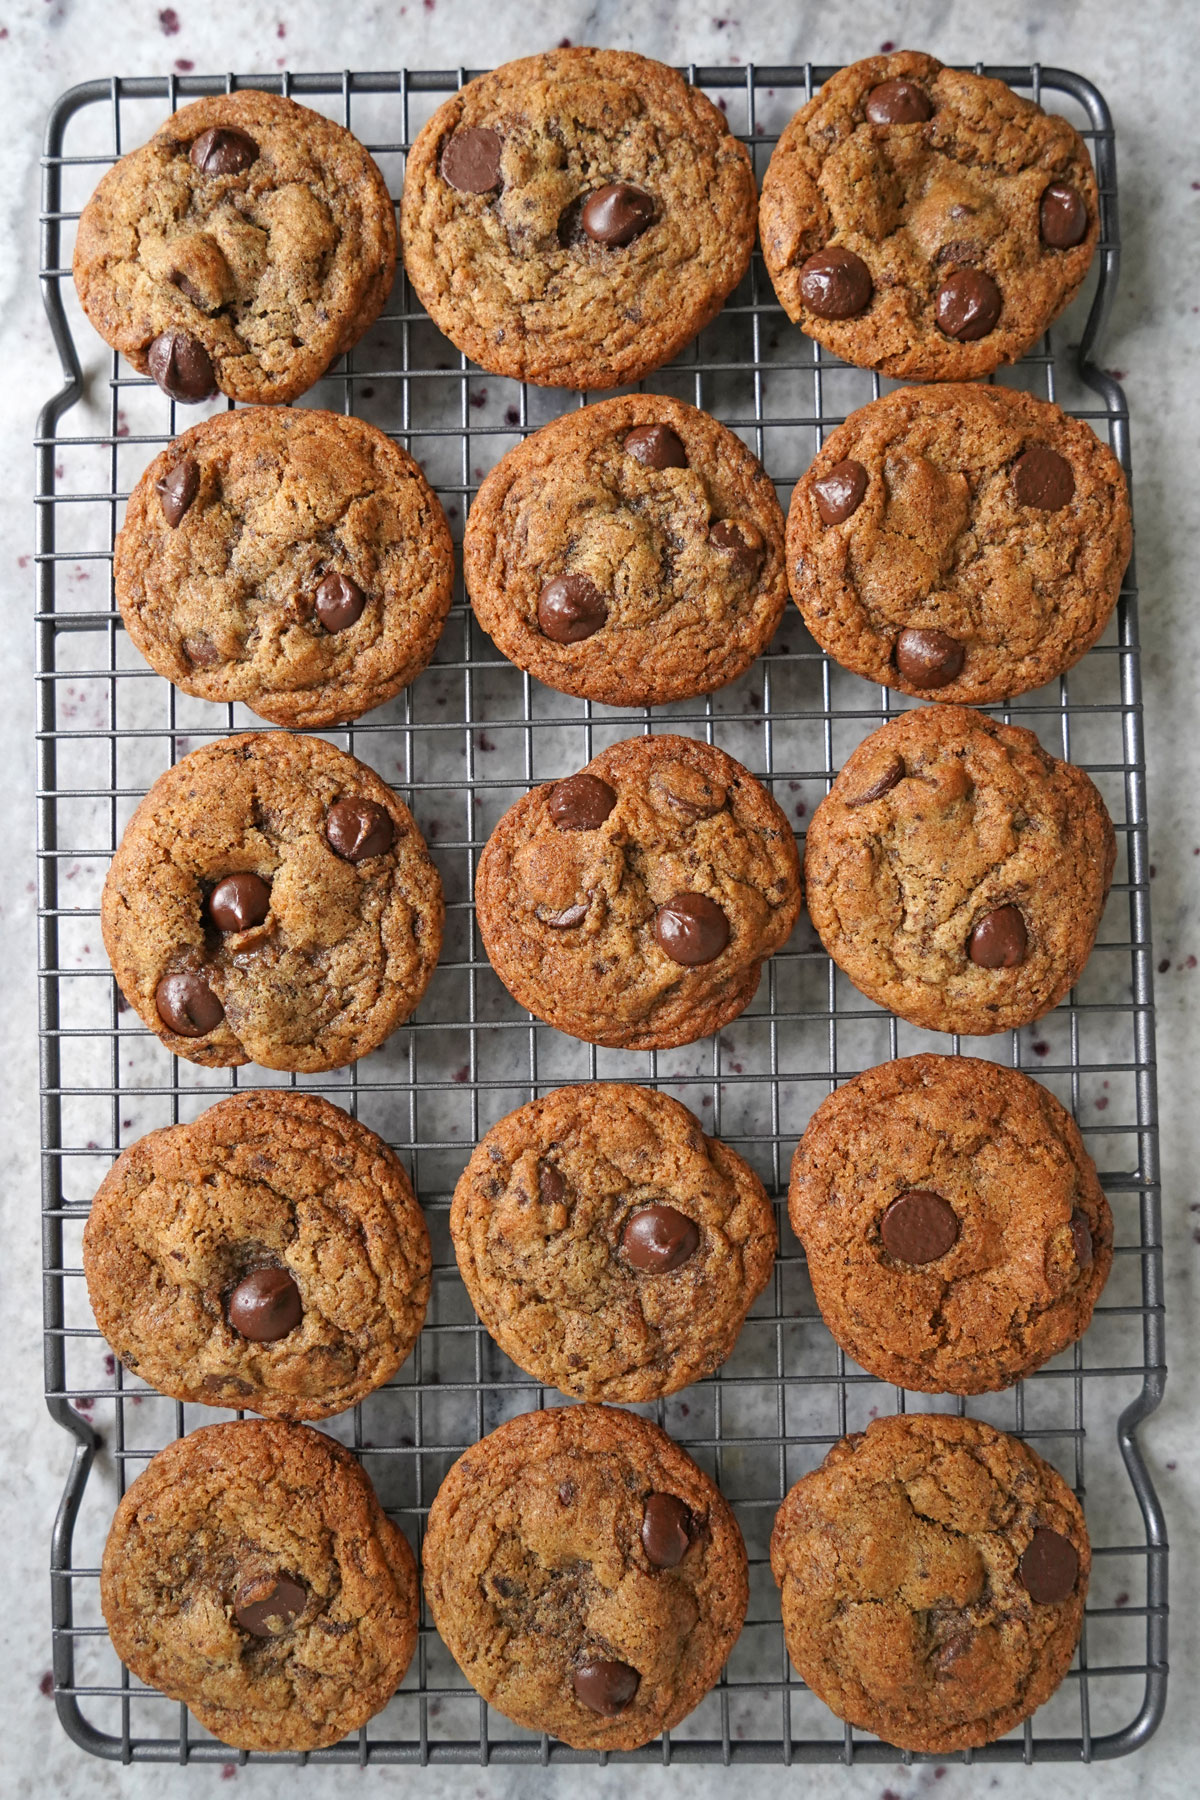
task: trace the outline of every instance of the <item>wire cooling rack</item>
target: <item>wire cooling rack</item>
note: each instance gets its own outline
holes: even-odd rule
[[[897,1751],[840,1724],[789,1669],[766,1552],[781,1495],[843,1433],[908,1401],[848,1363],[822,1326],[783,1204],[791,1149],[819,1100],[846,1076],[900,1053],[965,1046],[906,1026],[861,999],[826,957],[806,921],[768,967],[756,1002],[716,1040],[651,1055],[595,1050],[537,1024],[510,1001],[481,952],[471,905],[476,858],[497,818],[530,783],[574,771],[605,744],[655,726],[712,738],[766,779],[799,831],[853,745],[906,701],[840,671],[817,650],[792,607],[768,653],[738,683],[702,701],[620,713],[551,693],[506,663],[477,629],[460,590],[434,664],[402,697],[331,738],[371,764],[411,803],[446,883],[449,922],[443,960],[418,1016],[358,1067],[311,1082],[387,1137],[407,1163],[431,1223],[436,1269],[428,1322],[414,1355],[388,1386],[327,1427],[359,1453],[388,1509],[418,1548],[429,1502],[454,1456],[508,1416],[558,1401],[500,1355],[474,1318],[456,1271],[446,1224],[451,1188],[480,1134],[510,1109],[567,1080],[628,1078],[666,1087],[753,1162],[779,1204],[782,1248],[772,1280],[723,1370],[648,1411],[714,1475],[737,1511],[752,1562],[749,1619],[718,1687],[677,1730],[628,1759],[658,1762],[896,1762]],[[116,1153],[150,1128],[194,1117],[228,1088],[287,1081],[266,1071],[209,1071],[171,1059],[121,1002],[102,951],[97,900],[110,856],[134,804],[163,767],[202,741],[261,723],[242,710],[188,699],[147,669],[126,638],[111,595],[111,544],[133,481],[176,429],[193,420],[101,346],[79,312],[68,269],[76,219],[102,170],[185,99],[244,84],[283,90],[347,123],[371,148],[398,194],[405,148],[442,95],[469,78],[463,71],[94,81],[65,94],[50,116],[44,166],[41,279],[65,380],[38,423],[37,578],[41,1050],[46,1390],[51,1412],[76,1443],[52,1548],[53,1667],[59,1717],[79,1746],[121,1761],[558,1762],[600,1760],[511,1726],[469,1690],[426,1618],[410,1674],[388,1707],[350,1740],[307,1757],[248,1757],[213,1741],[182,1708],[134,1681],[112,1653],[98,1605],[98,1561],[117,1497],[163,1443],[222,1414],[163,1400],[113,1363],[88,1309],[78,1247],[89,1200]],[[1092,772],[1117,823],[1119,867],[1095,952],[1074,994],[1038,1026],[964,1047],[1036,1073],[1077,1116],[1115,1210],[1114,1273],[1085,1340],[1012,1391],[971,1401],[914,1397],[921,1409],[968,1411],[1029,1438],[1085,1499],[1096,1560],[1079,1657],[1059,1693],[1024,1726],[965,1760],[1060,1760],[1124,1755],[1152,1735],[1166,1702],[1166,1545],[1163,1518],[1136,1439],[1164,1384],[1146,804],[1133,571],[1109,632],[1068,677],[1001,710]],[[436,332],[400,279],[385,317],[304,401],[370,417],[414,451],[440,493],[456,536],[482,475],[521,436],[580,400],[479,373]],[[767,466],[784,501],[825,434],[881,383],[828,357],[784,319],[758,258],[717,323],[648,386],[704,406],[736,429]],[[1005,381],[1058,400],[1107,437],[1129,471],[1128,417],[1119,381],[1092,360],[1118,274],[1114,139],[1105,100],[1086,79],[1058,69],[979,67],[1071,116],[1090,142],[1100,181],[1103,239],[1086,296]],[[781,126],[832,69],[751,67],[688,69],[754,151],[759,178]]]

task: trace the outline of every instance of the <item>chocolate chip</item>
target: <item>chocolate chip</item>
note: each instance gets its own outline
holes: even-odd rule
[[[931,117],[933,110],[932,102],[924,90],[909,80],[897,77],[877,85],[868,95],[865,106],[866,117],[872,123],[878,125],[907,124],[926,121]]]
[[[209,911],[214,923],[223,931],[232,932],[245,931],[262,922],[267,916],[270,905],[270,889],[267,883],[253,873],[239,872],[226,877],[214,888],[209,901]]]
[[[990,333],[999,319],[1002,308],[1002,299],[997,283],[984,271],[973,268],[962,268],[950,275],[938,291],[935,307],[937,324],[944,333],[958,341],[976,341]]]
[[[538,621],[544,635],[561,644],[579,642],[591,636],[603,626],[607,618],[607,603],[590,578],[584,574],[567,574],[551,580],[542,587],[538,603]]]
[[[623,446],[626,452],[642,465],[655,470],[661,470],[672,467],[685,468],[689,466],[686,452],[681,441],[675,432],[665,425],[653,424],[635,428],[627,434]]]
[[[1018,504],[1048,511],[1061,509],[1072,499],[1075,491],[1075,480],[1072,466],[1063,456],[1044,445],[1033,445],[1016,460],[1012,473],[1014,495]]]
[[[1049,248],[1060,249],[1074,247],[1083,241],[1088,232],[1088,215],[1086,203],[1080,193],[1069,184],[1057,182],[1051,184],[1043,191],[1039,208],[1039,223],[1042,240]]]
[[[965,649],[959,641],[940,630],[909,628],[901,632],[897,640],[895,658],[898,672],[912,686],[924,689],[937,689],[945,686],[957,678],[962,669],[965,658]]]
[[[335,853],[353,863],[383,854],[391,847],[394,839],[394,826],[390,816],[384,807],[369,799],[347,798],[334,803],[326,813],[325,836]]]
[[[458,191],[477,194],[489,192],[500,184],[502,139],[497,131],[486,127],[460,127],[448,140],[442,151],[440,170],[443,179]]]
[[[196,497],[200,483],[200,466],[193,457],[185,456],[155,484],[164,518],[172,529],[176,528]]]
[[[576,903],[562,910],[547,913],[539,911],[538,916],[541,922],[552,929],[566,929],[573,928],[581,924],[587,916],[588,901]]]
[[[597,1660],[583,1663],[574,1670],[572,1679],[575,1695],[582,1704],[593,1712],[610,1717],[618,1715],[630,1704],[637,1690],[640,1679],[638,1672],[627,1664],[617,1661]]]
[[[689,967],[710,963],[721,954],[729,941],[729,921],[721,907],[707,896],[697,892],[679,892],[658,909],[653,929],[658,944],[674,962]]]
[[[641,1531],[643,1547],[648,1560],[655,1568],[674,1568],[681,1562],[692,1542],[692,1520],[689,1508],[674,1495],[656,1492],[649,1495],[645,1501]]]
[[[302,1305],[298,1287],[288,1270],[276,1267],[262,1267],[247,1274],[232,1291],[228,1308],[230,1325],[242,1337],[253,1342],[271,1342],[286,1336],[299,1324],[302,1316]]]
[[[254,1577],[243,1583],[235,1598],[233,1610],[237,1622],[252,1635],[262,1638],[276,1638],[290,1630],[306,1605],[306,1591],[293,1577],[282,1575]]]
[[[1074,1209],[1070,1222],[1075,1258],[1081,1268],[1086,1269],[1091,1267],[1094,1259],[1092,1235],[1087,1216],[1079,1209]]]
[[[363,591],[353,579],[339,572],[330,572],[321,582],[316,591],[315,608],[320,623],[331,633],[338,633],[356,623],[364,609],[367,600]]]
[[[673,1207],[665,1204],[655,1204],[635,1212],[626,1224],[622,1236],[622,1251],[631,1265],[644,1272],[657,1273],[674,1271],[690,1259],[699,1246],[700,1234],[694,1221]]]
[[[569,1479],[559,1484],[558,1491],[559,1503],[565,1506],[573,1504],[577,1491],[575,1483]]]
[[[539,1200],[545,1207],[553,1207],[561,1204],[565,1196],[566,1188],[564,1177],[552,1164],[541,1162],[538,1171],[538,1182]]]
[[[812,489],[819,515],[825,525],[830,526],[843,522],[856,511],[865,495],[868,483],[868,472],[857,460],[847,459],[837,463],[821,477],[813,481]]]
[[[884,1213],[880,1228],[884,1250],[896,1261],[912,1265],[923,1265],[937,1260],[947,1254],[957,1241],[960,1233],[959,1221],[951,1205],[938,1194],[924,1190],[911,1190],[900,1195]]]
[[[713,547],[729,556],[732,573],[737,576],[753,576],[762,562],[762,547],[756,533],[739,520],[725,519],[716,522],[709,528],[708,541]]]
[[[873,282],[866,264],[853,252],[838,246],[830,246],[808,258],[801,267],[799,274],[800,295],[805,305],[820,318],[841,319],[857,316],[867,308],[873,294]]]
[[[1026,956],[1028,937],[1023,917],[1016,905],[1005,905],[986,913],[973,927],[968,940],[968,955],[975,964],[986,969],[1012,968],[1023,962]]]
[[[158,1015],[169,1030],[182,1037],[199,1038],[214,1030],[224,1018],[224,1008],[203,977],[196,973],[185,971],[164,976],[157,985],[155,999]]]
[[[1038,1527],[1018,1562],[1018,1577],[1033,1601],[1040,1603],[1055,1603],[1069,1598],[1074,1592],[1079,1570],[1079,1554],[1068,1538],[1051,1529]]]
[[[616,805],[618,796],[608,783],[590,773],[584,772],[556,783],[548,804],[549,816],[560,830],[593,831],[604,823]]]
[[[251,137],[238,129],[226,127],[213,127],[204,131],[193,141],[189,153],[190,160],[197,169],[208,175],[225,175],[238,173],[251,166],[259,155],[259,147]]]
[[[671,808],[688,824],[716,815],[727,805],[728,793],[724,786],[714,782],[690,764],[672,761],[656,770],[651,779],[651,788],[664,795]]]
[[[216,381],[211,361],[203,345],[188,334],[178,329],[169,329],[152,340],[147,351],[149,373],[160,388],[176,401],[188,404],[202,402],[216,391]]]
[[[902,758],[896,753],[892,753],[881,771],[868,786],[856,796],[846,800],[843,804],[852,809],[869,804],[880,798],[896,786],[905,775],[905,766]]]
[[[210,638],[202,637],[184,639],[182,646],[183,655],[195,666],[202,667],[214,666],[224,660],[222,653],[218,647]]]
[[[581,217],[583,231],[592,241],[607,247],[625,247],[644,232],[654,219],[655,203],[651,196],[637,187],[624,183],[613,183],[605,186],[593,193],[584,204]]]

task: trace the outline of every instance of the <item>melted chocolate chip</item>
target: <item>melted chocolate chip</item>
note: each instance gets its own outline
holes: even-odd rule
[[[968,940],[968,956],[976,965],[990,970],[1016,967],[1024,961],[1027,952],[1028,934],[1022,914],[1015,905],[1005,905],[986,913],[973,927]]]
[[[658,423],[635,428],[628,433],[624,441],[623,449],[643,466],[656,470],[675,467],[684,468],[689,466],[685,449],[677,434],[669,427]]]
[[[844,801],[847,807],[852,809],[869,804],[880,798],[896,786],[905,774],[905,766],[899,754],[893,753],[879,774],[857,795]]]
[[[172,529],[176,528],[196,497],[200,483],[200,466],[194,458],[185,456],[155,484],[164,518]]]
[[[259,155],[259,147],[249,135],[237,129],[228,127],[213,127],[204,131],[193,141],[189,153],[190,162],[205,175],[227,175],[241,172],[252,165]]]
[[[867,97],[865,108],[867,120],[877,125],[906,124],[924,122],[932,116],[933,106],[929,96],[913,82],[901,77],[883,82],[875,87]]]
[[[674,1207],[664,1204],[654,1204],[632,1214],[622,1233],[622,1250],[629,1263],[638,1270],[649,1273],[670,1272],[680,1267],[692,1257],[699,1246],[700,1234],[695,1222]]]
[[[149,373],[160,388],[176,401],[187,404],[198,403],[210,397],[216,391],[216,381],[211,361],[203,345],[189,334],[177,329],[169,329],[152,340],[147,351]]]
[[[1087,1269],[1092,1266],[1094,1258],[1092,1234],[1087,1217],[1079,1208],[1072,1213],[1070,1223],[1074,1254],[1077,1262],[1082,1269]]]
[[[461,192],[480,194],[489,192],[500,185],[502,140],[498,132],[488,127],[459,127],[443,147],[440,166],[441,176],[450,186]]]
[[[325,834],[331,848],[340,856],[354,864],[384,853],[393,845],[394,827],[391,817],[382,805],[368,799],[348,798],[339,801],[329,808],[325,822]]]
[[[300,1323],[303,1308],[298,1286],[288,1271],[277,1267],[264,1267],[252,1271],[239,1282],[230,1296],[228,1308],[230,1326],[242,1337],[253,1342],[273,1342],[289,1334]]]
[[[572,1679],[575,1696],[588,1709],[604,1716],[617,1716],[631,1703],[637,1690],[640,1679],[638,1672],[630,1666],[618,1661],[596,1660],[583,1663],[575,1669]]]
[[[873,291],[873,282],[866,264],[855,253],[838,246],[830,246],[806,259],[799,272],[799,287],[802,300],[809,310],[822,319],[843,319],[860,315],[869,304]]]
[[[550,912],[538,911],[538,916],[542,923],[552,929],[568,929],[576,927],[585,920],[588,910],[588,901],[581,901],[561,910]]]
[[[539,1201],[546,1207],[556,1206],[563,1201],[566,1190],[565,1180],[559,1170],[549,1163],[543,1162],[539,1164],[538,1175]]]
[[[732,519],[726,519],[715,522],[709,529],[708,540],[713,547],[729,556],[732,572],[739,576],[752,576],[757,572],[762,560],[762,548],[756,536],[751,536],[750,531],[742,522]]]
[[[586,574],[567,574],[547,582],[540,592],[537,611],[540,628],[544,635],[556,642],[566,644],[583,641],[599,630],[606,622],[608,610],[606,600]]]
[[[837,525],[854,514],[864,497],[868,486],[868,474],[866,468],[855,459],[846,459],[837,463],[821,477],[813,481],[812,489],[819,516],[826,526]]]
[[[635,186],[624,183],[614,183],[605,186],[593,193],[582,207],[581,221],[583,230],[592,241],[608,248],[625,247],[643,233],[654,220],[655,204],[651,196]]]
[[[935,306],[936,323],[944,333],[958,341],[977,341],[992,331],[999,319],[1002,308],[1002,298],[997,284],[985,271],[974,268],[962,268],[950,275],[938,291]]]
[[[896,665],[901,676],[912,686],[924,689],[937,689],[945,686],[957,678],[962,669],[965,658],[965,647],[957,640],[940,630],[909,628],[901,632],[897,640],[895,655]]]
[[[1088,232],[1088,215],[1086,203],[1080,193],[1069,184],[1056,182],[1050,184],[1043,192],[1039,207],[1039,227],[1042,240],[1049,248],[1062,249],[1074,247],[1083,241]]]
[[[958,1218],[950,1204],[938,1194],[924,1190],[911,1190],[900,1195],[884,1213],[879,1230],[884,1248],[895,1261],[917,1266],[935,1261],[946,1255],[958,1240],[960,1229]]]
[[[287,1574],[254,1577],[241,1584],[233,1604],[233,1611],[238,1624],[251,1635],[262,1638],[276,1638],[290,1630],[306,1605],[307,1596],[303,1586]]]
[[[689,1508],[674,1495],[656,1492],[649,1495],[645,1501],[641,1534],[644,1551],[651,1565],[658,1568],[674,1568],[682,1561],[692,1541],[692,1520]]]
[[[1052,1529],[1038,1527],[1018,1563],[1018,1578],[1036,1603],[1057,1603],[1069,1598],[1074,1592],[1079,1570],[1079,1555],[1071,1541]]]
[[[548,804],[549,816],[559,829],[573,831],[593,831],[604,823],[617,803],[617,793],[599,777],[583,772],[556,784]]]
[[[1013,492],[1018,504],[1048,511],[1058,510],[1069,503],[1075,493],[1075,480],[1072,466],[1063,456],[1044,445],[1032,445],[1017,460],[1012,469]]]
[[[253,873],[239,872],[224,878],[214,889],[209,900],[209,912],[213,921],[223,932],[244,932],[262,922],[267,916],[270,906],[270,889],[267,883]]]
[[[360,617],[366,604],[366,595],[353,579],[339,572],[332,572],[324,577],[317,589],[315,603],[317,617],[328,632],[338,633],[352,626]]]
[[[727,916],[718,904],[705,895],[693,892],[680,892],[658,909],[654,924],[655,937],[662,950],[675,962],[686,967],[699,966],[715,960],[726,948],[730,934]]]
[[[189,1038],[199,1038],[214,1030],[224,1018],[224,1007],[201,975],[188,971],[165,975],[157,985],[155,996],[156,1008],[161,1021],[176,1035]]]

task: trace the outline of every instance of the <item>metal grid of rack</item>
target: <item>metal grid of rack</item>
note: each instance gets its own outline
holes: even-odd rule
[[[781,1256],[732,1358],[716,1376],[646,1410],[714,1474],[739,1515],[752,1563],[749,1621],[718,1687],[677,1731],[623,1761],[688,1762],[897,1761],[898,1752],[837,1722],[789,1668],[766,1553],[773,1514],[786,1488],[842,1434],[908,1398],[849,1365],[823,1328],[782,1203],[791,1149],[819,1100],[841,1080],[892,1055],[964,1045],[914,1030],[860,999],[804,924],[768,967],[756,1002],[718,1038],[666,1054],[611,1053],[565,1039],[514,1007],[483,957],[470,908],[476,858],[498,816],[531,783],[575,770],[605,743],[658,726],[717,740],[770,784],[799,832],[851,747],[906,701],[843,673],[816,649],[792,608],[761,662],[729,689],[683,706],[616,712],[553,694],[502,661],[478,629],[460,591],[433,666],[397,701],[329,737],[376,767],[411,804],[445,880],[449,917],[442,963],[417,1017],[363,1064],[311,1083],[388,1137],[408,1166],[431,1223],[436,1269],[428,1323],[413,1358],[384,1389],[327,1427],[359,1453],[387,1507],[418,1548],[429,1501],[454,1456],[507,1416],[561,1400],[507,1362],[476,1322],[458,1278],[446,1228],[450,1191],[475,1141],[499,1115],[566,1080],[632,1079],[666,1087],[753,1162],[780,1206]],[[125,819],[156,774],[200,741],[261,723],[239,709],[188,700],[147,669],[127,642],[111,595],[110,552],[126,496],[143,467],[187,418],[114,355],[85,383],[75,343],[97,350],[69,283],[74,220],[103,169],[185,99],[239,85],[280,89],[339,118],[369,145],[398,194],[405,148],[440,97],[470,77],[458,72],[97,80],[62,96],[49,121],[44,168],[42,281],[65,384],[43,411],[36,441],[40,972],[46,1395],[75,1445],[52,1547],[53,1668],[60,1720],[82,1748],[123,1761],[556,1762],[600,1760],[511,1726],[468,1689],[425,1618],[412,1668],[391,1704],[349,1741],[303,1758],[234,1754],[117,1663],[98,1608],[99,1554],[117,1496],[165,1441],[223,1414],[165,1401],[114,1364],[92,1322],[79,1267],[79,1239],[91,1194],[118,1152],[151,1127],[193,1117],[228,1088],[290,1079],[173,1062],[121,1002],[99,943],[98,891]],[[1096,951],[1076,991],[1037,1027],[965,1046],[1036,1074],[1073,1109],[1099,1167],[1117,1220],[1115,1270],[1086,1339],[1011,1392],[969,1402],[919,1397],[922,1408],[964,1410],[1022,1434],[1056,1464],[1086,1501],[1096,1561],[1080,1654],[1060,1693],[1025,1726],[966,1760],[1058,1760],[1125,1755],[1152,1735],[1166,1702],[1166,1546],[1163,1519],[1136,1437],[1164,1381],[1146,807],[1133,570],[1108,633],[1070,676],[1001,710],[1094,775],[1118,827],[1118,870]],[[456,536],[483,473],[520,437],[580,398],[489,377],[468,364],[432,327],[400,278],[385,317],[304,401],[371,417],[415,453],[441,495]],[[837,363],[786,322],[757,254],[747,279],[700,341],[643,386],[694,401],[731,425],[767,465],[783,501],[829,428],[881,390],[878,378]],[[977,66],[1071,115],[1091,145],[1101,185],[1102,241],[1088,295],[1030,357],[1001,376],[1085,416],[1130,468],[1127,413],[1119,383],[1092,361],[1116,280],[1118,249],[1114,136],[1104,98],[1070,71]],[[751,66],[684,71],[721,104],[762,170],[782,124],[832,70]]]

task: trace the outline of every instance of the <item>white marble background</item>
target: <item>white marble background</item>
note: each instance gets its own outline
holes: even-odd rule
[[[891,46],[929,49],[944,59],[1058,63],[1089,74],[1107,94],[1117,122],[1125,258],[1105,359],[1123,375],[1132,410],[1151,799],[1154,925],[1158,977],[1160,1083],[1172,1385],[1144,1437],[1168,1511],[1173,1543],[1173,1689],[1165,1726],[1143,1754],[1112,1766],[1015,1768],[740,1770],[735,1779],[748,1800],[794,1786],[808,1795],[903,1800],[936,1789],[941,1800],[988,1794],[1184,1797],[1198,1792],[1196,1678],[1200,1669],[1197,1348],[1192,1275],[1200,1250],[1200,1116],[1195,1083],[1200,987],[1200,751],[1195,720],[1200,623],[1195,594],[1200,452],[1195,343],[1200,306],[1200,64],[1193,7],[1184,0],[893,0],[838,6],[799,0],[487,0],[360,0],[335,8],[312,0],[184,0],[167,10],[150,0],[0,0],[0,89],[8,124],[0,139],[0,360],[6,401],[0,468],[0,579],[6,607],[0,724],[0,912],[5,950],[0,1029],[8,1114],[0,1216],[0,1343],[12,1396],[0,1427],[0,1795],[84,1800],[101,1796],[208,1795],[222,1778],[219,1767],[126,1769],[89,1760],[63,1737],[40,1683],[48,1667],[48,1529],[68,1463],[68,1446],[41,1403],[33,882],[32,455],[28,445],[36,409],[59,379],[36,289],[37,162],[46,109],[64,87],[99,74],[292,68],[488,65],[561,40],[634,48],[671,62],[841,62]],[[428,1769],[420,1772],[240,1769],[234,1778],[258,1800],[404,1783],[423,1796],[612,1795],[631,1780],[628,1770]],[[638,1770],[639,1793],[718,1796],[730,1783],[722,1769]]]

